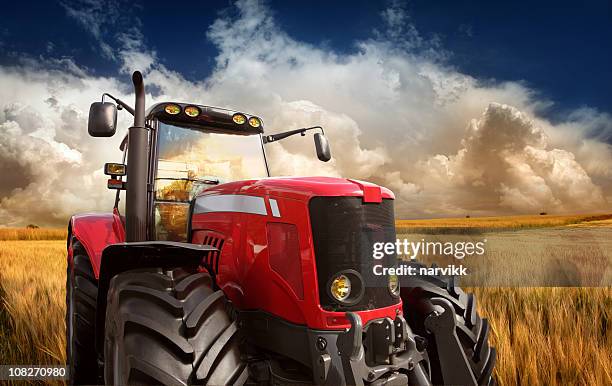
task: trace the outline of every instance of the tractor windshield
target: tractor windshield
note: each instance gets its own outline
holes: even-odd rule
[[[207,132],[160,123],[158,128],[157,147],[157,170],[155,178],[155,198],[154,209],[156,232],[156,240],[186,241],[187,222],[189,203],[195,196],[208,187],[231,181],[267,177],[267,172],[260,135],[242,135]]]

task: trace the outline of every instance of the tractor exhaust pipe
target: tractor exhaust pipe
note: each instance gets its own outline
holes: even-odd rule
[[[126,194],[126,241],[131,242],[142,241],[146,241],[147,237],[147,190],[148,168],[148,156],[147,152],[148,140],[148,133],[145,127],[145,93],[143,80],[143,76],[139,71],[135,71],[132,76],[135,92],[134,125],[129,128],[128,145],[127,181]]]

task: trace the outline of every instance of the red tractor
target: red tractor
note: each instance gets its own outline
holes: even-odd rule
[[[93,137],[109,137],[115,133],[117,110],[125,109],[135,117],[122,146],[124,163],[105,164],[109,188],[117,190],[113,213],[74,215],[69,222],[66,331],[71,383],[146,384],[323,384],[328,385],[491,384],[496,351],[488,345],[489,324],[477,315],[475,298],[456,287],[454,281],[443,277],[416,277],[400,288],[397,276],[379,277],[376,283],[370,278],[373,241],[395,242],[394,194],[386,188],[357,180],[321,177],[270,178],[264,147],[289,136],[317,129],[314,139],[317,157],[324,162],[332,157],[322,127],[304,128],[266,136],[260,117],[213,107],[172,102],[156,104],[145,112],[145,95],[142,75],[137,71],[132,76],[136,95],[135,108],[108,94],[90,107],[88,130]],[[119,213],[119,200],[125,191],[125,215]],[[393,254],[385,264],[395,265],[397,257]]]

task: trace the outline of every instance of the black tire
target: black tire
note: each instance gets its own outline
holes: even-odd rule
[[[240,356],[238,327],[228,311],[228,304],[222,292],[213,290],[210,274],[178,268],[167,272],[157,269],[127,271],[117,275],[112,279],[109,287],[105,329],[105,383],[110,384],[170,384],[174,385],[199,383],[216,385],[243,384],[248,376],[247,366]]]
[[[440,363],[440,359],[437,351],[434,337],[425,327],[425,320],[431,313],[441,310],[432,304],[431,299],[440,298],[447,300],[452,304],[455,312],[456,328],[456,333],[461,343],[462,349],[468,360],[473,375],[479,385],[491,385],[496,383],[492,374],[496,359],[496,350],[489,346],[488,339],[490,328],[488,320],[479,316],[476,309],[476,297],[472,294],[467,294],[460,288],[455,285],[456,279],[452,278],[435,276],[424,276],[409,278],[410,287],[405,286],[401,288],[401,295],[404,305],[405,317],[414,333],[427,339],[427,351],[431,366],[431,384],[457,384],[451,380],[443,380],[440,366],[452,366],[457,364]]]
[[[79,241],[73,238],[72,242],[73,254],[73,261],[72,268],[68,263],[67,270],[66,299],[66,354],[70,377],[69,384],[98,384],[98,370],[97,355],[95,349],[95,324],[96,302],[98,287],[90,261],[85,250]]]

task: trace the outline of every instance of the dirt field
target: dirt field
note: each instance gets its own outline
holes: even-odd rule
[[[497,379],[501,385],[566,384],[599,385],[612,384],[612,333],[610,326],[612,315],[612,288],[475,288],[481,314],[489,319],[492,326],[491,343],[498,351]],[[0,364],[56,364],[65,362],[64,322],[65,246],[64,240],[34,241],[0,241]]]

